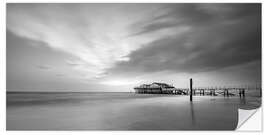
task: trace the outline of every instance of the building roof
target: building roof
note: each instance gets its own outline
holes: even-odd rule
[[[170,88],[175,88],[173,86],[168,84],[164,83],[153,82],[152,84],[143,84],[136,88],[141,88],[145,87],[149,88],[147,87],[152,88],[157,87]]]

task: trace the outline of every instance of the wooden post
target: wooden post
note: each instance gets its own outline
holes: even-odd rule
[[[260,97],[262,97],[262,88],[259,88]]]
[[[203,97],[205,94],[205,90],[203,88]]]
[[[240,98],[241,98],[242,94],[240,89],[238,89]]]
[[[190,82],[190,101],[192,101],[193,92],[192,87],[192,82],[193,84],[192,79],[191,77]]]

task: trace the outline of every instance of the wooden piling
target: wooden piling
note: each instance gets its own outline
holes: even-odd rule
[[[203,95],[205,95],[205,90],[203,88]]]
[[[240,88],[239,91],[238,89],[240,98],[242,97],[242,93]]]
[[[193,92],[192,87],[192,82],[193,84],[192,79],[191,77],[190,82],[190,101],[192,101]]]
[[[262,96],[262,88],[259,88],[260,96],[261,98]]]

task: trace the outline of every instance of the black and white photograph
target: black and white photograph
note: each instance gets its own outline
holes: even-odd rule
[[[244,121],[239,114],[256,109],[261,108],[264,91],[262,87],[262,3],[6,3],[6,122],[6,131],[13,131],[121,131],[234,131],[241,126]]]

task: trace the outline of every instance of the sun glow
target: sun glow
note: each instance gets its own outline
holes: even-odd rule
[[[114,86],[120,86],[129,85],[133,85],[139,82],[137,81],[123,80],[111,80],[102,82],[100,83],[102,84]]]

